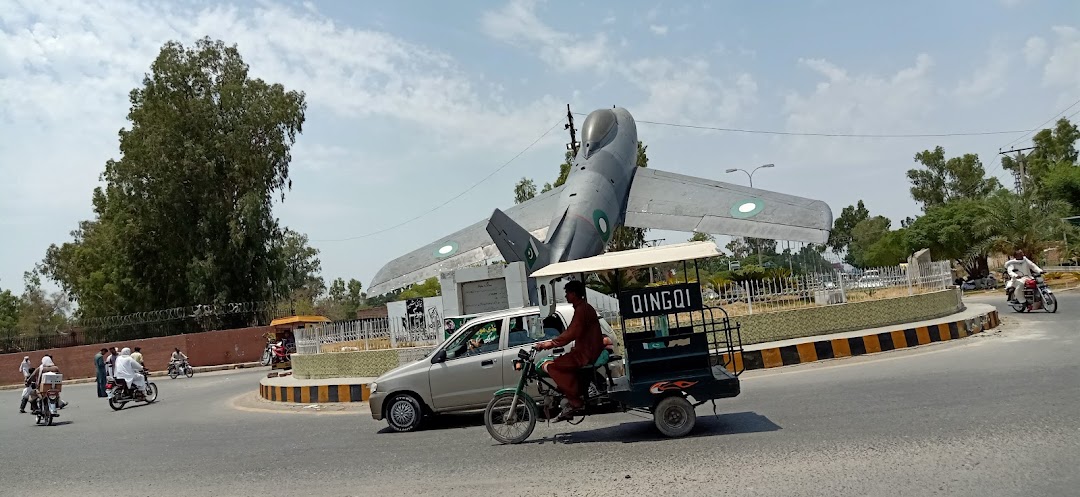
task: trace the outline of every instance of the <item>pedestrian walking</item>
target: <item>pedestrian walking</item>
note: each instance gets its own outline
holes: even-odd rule
[[[30,361],[30,356],[24,356],[24,360],[20,365],[19,369],[22,373],[24,377],[24,381],[30,375],[30,371],[32,368]]]
[[[107,397],[106,386],[106,370],[105,355],[109,351],[105,348],[101,348],[99,352],[94,357],[94,363],[96,371],[97,392],[99,398],[103,397]]]

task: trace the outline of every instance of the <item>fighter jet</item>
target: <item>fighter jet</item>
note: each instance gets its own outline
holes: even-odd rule
[[[441,272],[483,262],[500,254],[506,262],[524,261],[529,274],[549,264],[602,254],[617,226],[764,238],[822,244],[827,241],[833,220],[830,206],[820,201],[636,166],[638,135],[635,120],[627,110],[619,107],[592,111],[582,124],[580,147],[564,184],[504,211],[496,208],[492,216],[389,262],[376,275],[368,289],[370,295],[380,295],[435,276]]]

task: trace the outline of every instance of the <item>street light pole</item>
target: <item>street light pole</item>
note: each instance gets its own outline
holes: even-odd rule
[[[748,172],[744,169],[738,168],[731,168],[726,170],[726,173],[732,173],[737,171],[741,171],[747,174],[749,178],[749,186],[753,189],[752,178],[753,174],[759,169],[764,168],[771,168],[776,166],[772,163],[768,163],[759,166]],[[760,247],[760,243],[757,248],[758,254],[758,261],[760,267],[762,264],[762,259]]]
[[[753,174],[759,169],[762,168],[771,168],[776,166],[771,163],[759,166],[748,172],[744,169],[738,168],[733,168],[725,170],[728,173],[732,173],[737,171],[741,171],[747,174],[749,178],[750,187],[753,188],[752,179]]]

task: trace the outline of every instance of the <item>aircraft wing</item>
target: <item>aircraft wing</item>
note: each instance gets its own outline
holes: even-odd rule
[[[488,218],[439,239],[389,262],[380,269],[366,290],[369,295],[380,295],[438,275],[442,272],[474,264],[481,264],[489,258],[502,256],[487,230]],[[563,187],[561,186],[502,211],[510,218],[539,239],[545,237]]]
[[[636,171],[628,197],[624,223],[628,227],[646,228],[760,238],[823,244],[828,240],[833,221],[830,207],[825,202],[647,168],[641,168]]]

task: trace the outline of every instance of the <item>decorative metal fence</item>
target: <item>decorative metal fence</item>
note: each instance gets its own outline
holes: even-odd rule
[[[843,273],[818,273],[736,282],[719,279],[703,282],[705,301],[713,305],[723,305],[730,315],[742,315],[772,312],[797,308],[907,296],[943,290],[952,283],[951,264],[947,261],[938,261],[919,266],[915,265],[872,268],[855,275]]]
[[[944,290],[952,283],[951,265],[947,260],[921,265],[911,265],[868,269],[857,275],[838,273],[821,273],[737,282],[718,279],[702,282],[706,304],[723,306],[730,316],[756,314],[816,306],[908,296]],[[397,321],[386,318],[372,318],[313,325],[295,332],[297,352],[311,354],[344,351],[390,349],[410,347],[432,347],[441,342],[443,335],[441,327],[406,328]],[[618,300],[606,296],[591,301],[600,315],[614,325],[619,319]]]
[[[310,325],[305,328],[296,330],[294,334],[297,352],[303,354],[315,354],[324,352],[362,350],[371,350],[431,346],[437,344],[442,334],[442,323],[438,323],[438,327],[430,326],[411,328],[404,327],[396,320],[392,320],[386,317],[381,317]]]

